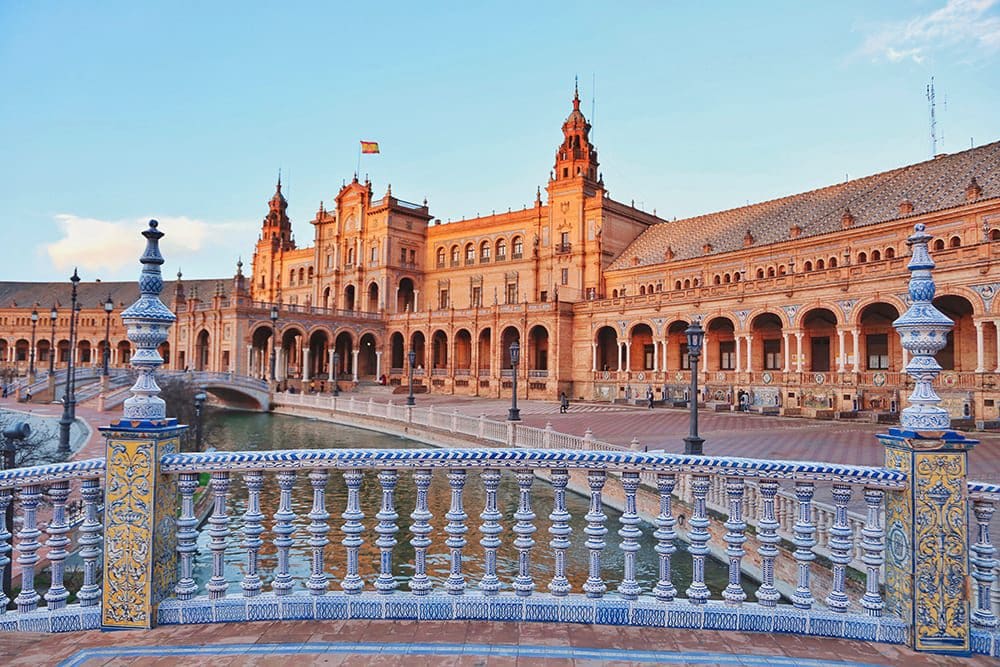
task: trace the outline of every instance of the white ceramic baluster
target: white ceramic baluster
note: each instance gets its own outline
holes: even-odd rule
[[[382,500],[381,507],[375,518],[379,521],[374,530],[379,536],[375,543],[380,551],[380,572],[374,584],[378,593],[385,594],[393,593],[397,588],[397,583],[392,572],[392,564],[393,550],[397,543],[395,535],[398,531],[397,520],[399,516],[394,507],[394,494],[398,479],[398,471],[389,469],[379,471],[377,476],[382,490]]]
[[[225,597],[228,586],[225,576],[225,568],[224,557],[228,532],[228,519],[226,511],[226,501],[230,485],[229,472],[212,472],[210,486],[213,496],[213,511],[208,521],[210,527],[208,532],[211,538],[210,548],[212,553],[212,575],[207,585],[210,600]]]
[[[621,482],[625,497],[624,510],[620,519],[621,527],[618,532],[623,541],[619,545],[623,552],[624,560],[624,576],[618,588],[619,595],[628,600],[636,600],[641,590],[636,578],[636,555],[640,548],[639,540],[643,534],[638,527],[640,522],[636,506],[636,494],[640,481],[638,472],[627,471],[622,473]]]
[[[197,532],[198,520],[194,514],[194,507],[193,496],[199,484],[199,473],[179,473],[178,488],[181,500],[180,515],[176,522],[177,528],[177,551],[179,555],[179,578],[175,586],[174,591],[179,600],[190,600],[197,592],[197,586],[193,578],[193,560],[197,550]]]
[[[779,523],[775,515],[775,505],[776,495],[779,488],[778,483],[772,480],[762,480],[758,485],[758,489],[761,508],[761,515],[758,525],[758,534],[757,538],[760,543],[758,550],[761,560],[762,581],[755,594],[759,604],[764,607],[774,607],[781,596],[774,586],[774,561],[778,554],[777,546],[780,542],[780,538],[777,533]]]
[[[514,515],[516,522],[512,530],[517,536],[514,541],[514,545],[518,552],[518,572],[512,583],[512,587],[518,596],[530,596],[535,586],[530,573],[530,554],[535,542],[532,536],[536,530],[533,522],[536,516],[531,507],[531,497],[530,492],[535,473],[530,469],[519,469],[515,474],[519,489],[519,501],[518,508]]]
[[[427,495],[432,479],[432,471],[425,469],[414,470],[413,477],[417,492],[414,511],[410,515],[412,522],[410,530],[413,536],[410,542],[414,549],[414,574],[410,580],[409,585],[410,590],[416,595],[426,595],[431,588],[431,583],[426,574],[426,549],[432,543],[428,536],[433,531],[428,521],[433,517],[428,508]]]
[[[461,469],[453,469],[448,471],[448,479],[451,490],[451,501],[449,510],[444,517],[449,521],[444,530],[448,536],[445,542],[449,548],[451,558],[450,573],[445,585],[447,592],[453,595],[462,595],[465,591],[465,580],[462,568],[462,552],[467,543],[464,536],[467,531],[466,521],[468,517],[463,508],[463,491],[466,478],[466,471]]]
[[[84,480],[81,485],[81,495],[83,506],[84,518],[79,530],[78,545],[80,549],[80,556],[83,562],[83,584],[77,595],[81,607],[96,606],[101,596],[101,588],[97,584],[98,559],[101,555],[100,542],[101,523],[98,519],[97,507],[101,497],[100,479],[93,478]]]
[[[41,496],[41,487],[37,485],[29,485],[21,488],[19,497],[23,518],[22,528],[17,534],[18,539],[17,550],[19,554],[16,560],[21,570],[21,582],[22,588],[14,601],[20,613],[35,611],[40,595],[34,590],[35,566],[39,559],[37,552],[41,545],[37,540],[41,533],[36,524],[36,514]]]
[[[885,533],[882,527],[880,514],[884,493],[881,489],[866,488],[864,494],[867,510],[866,522],[862,532],[864,553],[862,560],[866,566],[866,591],[861,600],[861,604],[869,616],[881,616],[884,605],[880,592],[880,569],[884,562]]]
[[[554,488],[554,498],[553,509],[549,517],[552,522],[548,532],[553,536],[549,543],[554,552],[555,559],[553,580],[547,585],[550,592],[557,597],[567,596],[571,589],[570,583],[565,575],[566,557],[566,552],[570,545],[569,538],[572,532],[569,523],[571,516],[566,509],[566,489],[569,479],[569,473],[567,469],[552,469],[550,479],[551,483]]]
[[[71,543],[67,535],[69,528],[66,515],[66,501],[69,494],[69,481],[58,481],[49,486],[47,492],[52,504],[51,518],[46,531],[50,536],[46,543],[48,549],[47,558],[51,564],[51,583],[48,591],[44,596],[48,609],[54,610],[64,608],[69,594],[64,584],[65,560],[67,556],[66,547]]]
[[[706,505],[706,497],[710,487],[710,478],[706,475],[693,475],[691,486],[694,500],[692,515],[688,523],[690,527],[688,535],[690,542],[688,550],[692,558],[692,582],[686,592],[690,604],[704,604],[710,596],[710,592],[705,583],[705,559],[709,552],[707,545],[710,538],[707,528],[709,524]]]
[[[671,496],[676,484],[676,476],[672,473],[657,473],[656,482],[660,500],[660,511],[655,520],[656,529],[652,535],[658,540],[655,549],[659,557],[659,579],[653,592],[657,599],[662,602],[669,602],[675,598],[677,591],[672,582],[671,559],[676,550],[674,542],[677,536],[675,529],[676,521],[672,512],[672,501]]]
[[[994,502],[987,500],[974,499],[973,504],[973,511],[978,527],[978,535],[977,542],[971,546],[972,556],[970,560],[974,568],[972,576],[976,581],[977,587],[976,605],[972,615],[972,622],[978,626],[992,628],[997,626],[998,620],[991,607],[991,593],[992,585],[996,578],[995,572],[997,565],[997,560],[994,556],[996,549],[991,542],[989,530],[989,525],[995,510]]]
[[[722,594],[726,603],[737,605],[742,603],[746,598],[746,594],[741,585],[741,563],[745,552],[743,545],[746,541],[746,523],[743,518],[743,503],[745,484],[742,478],[728,476],[725,480],[725,489],[728,499],[728,515],[724,525],[727,531],[724,539],[727,545],[726,552],[729,562],[729,582]]]
[[[260,496],[264,480],[262,471],[249,471],[242,475],[248,492],[248,498],[245,512],[243,516],[243,537],[242,546],[246,552],[246,571],[241,583],[244,597],[256,597],[261,593],[262,583],[258,568],[259,562],[259,550],[263,545],[263,541],[260,536],[264,531],[262,524],[264,516],[260,509]]]
[[[500,520],[502,516],[497,507],[497,494],[502,475],[498,469],[487,469],[482,472],[482,476],[486,497],[484,509],[480,516],[483,522],[479,530],[483,536],[479,542],[484,550],[484,576],[478,587],[486,595],[496,595],[499,591],[501,586],[497,573],[497,550],[501,545],[500,535],[502,531]]]
[[[363,472],[357,468],[344,471],[344,477],[348,492],[347,504],[342,516],[345,521],[341,528],[345,536],[341,543],[346,547],[347,562],[346,573],[340,587],[348,594],[361,594],[365,584],[359,574],[359,550],[364,541],[361,535],[364,530],[361,520],[365,517],[360,508],[360,490],[363,480]]]
[[[834,521],[829,530],[830,537],[829,542],[830,560],[833,564],[833,588],[826,598],[826,603],[831,611],[842,613],[847,611],[851,605],[845,590],[846,567],[851,563],[852,532],[847,515],[847,509],[852,493],[852,488],[848,485],[834,484],[832,494],[835,508]]]
[[[5,518],[7,509],[13,501],[12,494],[10,490],[2,490],[0,493],[0,616],[5,613],[10,600],[8,596],[9,592],[3,589],[4,574],[7,568],[12,568],[12,562],[10,556],[12,550],[11,543],[12,534],[7,531]]]
[[[328,576],[324,570],[324,549],[330,543],[327,535],[330,529],[328,523],[330,515],[326,508],[325,493],[329,475],[328,471],[321,469],[316,469],[309,472],[309,479],[313,493],[313,501],[311,509],[307,516],[311,520],[307,528],[310,535],[308,542],[311,549],[311,569],[310,574],[305,586],[311,595],[323,595],[328,589]]]
[[[591,501],[589,510],[585,517],[587,525],[584,531],[588,538],[584,544],[589,551],[589,573],[583,589],[587,596],[591,598],[599,598],[603,596],[607,588],[601,576],[601,558],[602,552],[606,545],[604,538],[608,531],[604,524],[607,518],[603,512],[602,495],[602,490],[606,480],[607,473],[602,470],[590,470],[587,475],[588,483],[591,493]]]
[[[277,480],[279,488],[279,507],[273,516],[274,520],[273,530],[275,534],[274,543],[277,554],[277,562],[274,579],[272,583],[272,591],[279,596],[283,596],[291,594],[294,583],[290,573],[290,549],[294,541],[292,537],[295,529],[293,522],[296,516],[291,507],[291,495],[295,480],[295,471],[282,470],[277,473]]]
[[[798,519],[795,524],[793,542],[796,547],[794,554],[798,568],[797,586],[792,596],[792,602],[795,607],[801,609],[810,609],[814,602],[810,586],[810,563],[816,558],[812,548],[816,545],[815,534],[815,526],[812,522],[812,500],[814,493],[814,485],[810,482],[795,482],[795,491],[798,502]]]

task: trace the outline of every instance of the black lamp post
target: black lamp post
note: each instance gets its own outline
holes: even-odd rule
[[[109,373],[110,345],[110,317],[114,307],[110,292],[104,304],[104,309],[106,313],[106,332],[104,342],[102,365],[102,375],[106,377]]]
[[[36,335],[36,327],[39,320],[39,315],[36,308],[32,310],[31,317],[32,327],[31,348],[29,356],[29,378],[34,378],[35,372],[35,357]]]
[[[416,355],[415,351],[411,349],[408,353],[409,369],[409,392],[407,400],[407,406],[415,406],[415,401],[413,391],[413,372],[416,359]]]
[[[18,443],[30,436],[31,430],[29,423],[19,421],[11,422],[3,432],[3,442],[0,450],[3,454],[2,458],[4,465],[3,469],[8,470],[15,467],[15,455]],[[13,535],[13,502],[8,504],[4,518],[5,532],[9,535]],[[10,563],[4,570],[1,592],[5,591],[10,595],[12,590],[11,585],[11,574],[12,568]],[[0,607],[0,613],[5,611]],[[6,539],[11,540],[12,536]]]
[[[517,367],[519,363],[520,348],[519,343],[516,339],[510,346],[509,350],[512,372],[512,402],[508,417],[508,421],[520,421],[519,409],[517,407]]]
[[[701,354],[704,337],[704,330],[696,319],[685,331],[687,339],[687,350],[691,375],[691,379],[689,403],[690,408],[689,435],[684,439],[685,449],[684,454],[702,455],[702,447],[704,439],[698,436],[698,381],[697,377],[698,361]]]
[[[195,438],[195,444],[197,453],[202,451],[203,435],[203,409],[207,396],[204,391],[200,391],[193,396],[194,404],[196,425]]]
[[[78,307],[77,296],[80,279],[75,268],[71,280],[72,285],[70,317],[69,346],[69,352],[63,404],[63,414],[59,421],[60,429],[60,435],[59,448],[61,452],[69,452],[70,428],[75,419],[74,368],[74,354],[76,322]]]
[[[54,372],[55,355],[57,350],[55,338],[55,333],[58,311],[56,307],[53,305],[50,311],[51,329],[51,335],[49,353],[49,371],[50,377]]]
[[[333,396],[339,396],[339,387],[338,380],[340,364],[340,354],[335,351],[332,356],[333,360],[333,366],[331,370],[331,378],[333,386],[332,389]]]
[[[272,304],[270,312],[270,318],[272,325],[271,348],[269,366],[269,376],[271,382],[275,381],[276,351],[276,323],[278,319],[278,309],[277,304]]]

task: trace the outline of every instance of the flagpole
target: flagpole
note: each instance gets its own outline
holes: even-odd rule
[[[357,165],[356,169],[355,176],[358,177],[360,170],[360,163],[362,151],[362,143],[359,139],[358,146],[358,150]]]

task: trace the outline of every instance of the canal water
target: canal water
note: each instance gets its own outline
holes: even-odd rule
[[[307,448],[422,448],[426,445],[403,438],[311,419],[258,413],[222,412],[213,414],[206,425],[205,445],[221,450],[256,450]],[[437,470],[430,488],[428,502],[432,514],[432,544],[427,551],[427,573],[440,593],[450,571],[450,553],[444,542],[450,496],[445,470]],[[536,478],[532,488],[532,508],[536,516],[535,546],[531,553],[531,572],[537,591],[546,592],[554,571],[554,554],[549,545],[553,494],[549,482]],[[469,515],[463,564],[468,590],[473,590],[483,574],[483,549],[479,543],[485,495],[478,471],[469,471],[464,493],[464,511]],[[340,529],[347,493],[341,472],[331,471],[326,493],[330,544],[326,547],[325,570],[331,576],[330,591],[336,591],[345,573],[346,558]],[[312,504],[312,492],[306,472],[298,474],[291,504],[296,517],[290,561],[297,590],[305,590],[311,559],[307,516]],[[240,474],[233,474],[227,509],[230,517],[225,562],[230,594],[240,594],[239,582],[245,574],[245,550],[241,545],[242,514],[246,511],[247,493]],[[401,470],[395,496],[399,530],[392,562],[402,591],[413,570],[413,550],[409,531],[416,492],[411,473]],[[571,516],[571,546],[566,555],[566,574],[575,592],[581,592],[588,573],[589,552],[584,545],[589,498],[568,491],[566,504]],[[498,495],[498,507],[503,516],[502,545],[498,552],[498,574],[506,591],[517,572],[518,553],[513,546],[512,517],[518,502],[518,488],[512,472],[504,471]],[[381,490],[374,472],[366,472],[361,494],[365,540],[360,552],[361,574],[369,591],[379,568],[379,549],[375,546],[374,517],[381,505]],[[279,496],[275,474],[266,474],[261,500],[265,531],[258,563],[267,591],[278,560],[271,530]],[[621,513],[605,505],[607,535],[602,560],[602,576],[611,592],[619,585],[624,570],[623,554],[618,547]],[[651,590],[658,578],[658,562],[652,525],[643,522],[637,564],[637,578],[645,593]],[[692,559],[679,539],[672,563],[672,580],[681,597],[690,583]],[[205,525],[199,533],[195,577],[201,591],[211,575],[210,537]],[[716,599],[727,583],[728,571],[724,564],[708,559],[705,580]],[[751,597],[757,585],[746,579],[743,587]],[[609,479],[608,486],[618,483]]]

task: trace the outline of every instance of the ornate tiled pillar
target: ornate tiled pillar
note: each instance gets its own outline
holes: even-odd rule
[[[912,354],[905,371],[916,383],[907,408],[902,411],[899,427],[877,437],[885,449],[886,467],[906,473],[906,489],[889,494],[886,506],[886,610],[910,625],[910,645],[918,651],[966,655],[970,654],[969,543],[967,452],[977,443],[950,429],[950,418],[931,384],[941,370],[933,355],[944,347],[953,322],[931,305],[936,290],[930,271],[935,266],[926,249],[930,236],[919,223],[907,242],[911,247],[909,294],[912,306],[894,323],[905,349]]]
[[[151,628],[155,623],[157,606],[172,590],[177,577],[175,523],[177,490],[175,477],[160,474],[159,463],[162,455],[179,452],[179,439],[186,427],[168,418],[153,373],[163,362],[156,348],[168,338],[167,331],[176,318],[158,298],[162,288],[160,269],[163,259],[159,252],[158,241],[163,235],[154,219],[145,232],[147,247],[141,259],[140,298],[121,315],[136,349],[130,363],[139,373],[130,398],[125,401],[123,418],[101,429],[106,439],[105,528],[103,551],[103,573],[102,627],[108,629]]]

